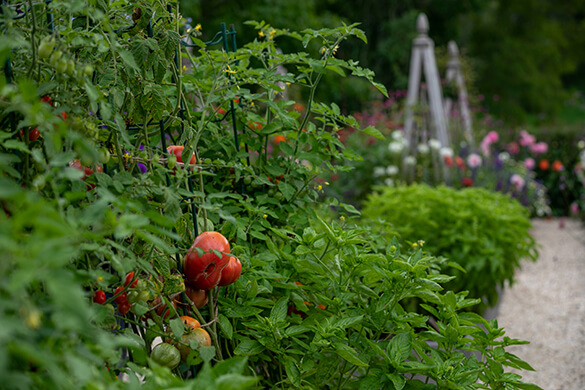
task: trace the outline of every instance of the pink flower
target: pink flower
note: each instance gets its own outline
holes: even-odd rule
[[[490,155],[490,146],[491,144],[487,138],[484,138],[481,143],[480,146],[483,155],[487,157],[488,156]]]
[[[532,170],[535,166],[535,160],[532,158],[526,158],[524,162],[524,164],[527,169]]]
[[[511,184],[512,184],[517,191],[521,190],[524,186],[525,185],[525,181],[521,176],[517,174],[513,174],[510,179]]]
[[[539,143],[532,144],[530,147],[531,152],[537,154],[543,154],[547,152],[548,150],[548,145],[544,142],[537,142]]]
[[[520,133],[520,140],[519,142],[521,146],[530,146],[534,144],[535,142],[535,137],[531,135],[527,132],[524,130],[523,129]]]
[[[579,207],[578,203],[574,202],[570,205],[571,214],[575,215],[579,213]]]
[[[482,163],[482,157],[475,153],[471,153],[467,158],[467,163],[470,168],[475,168],[479,167]]]

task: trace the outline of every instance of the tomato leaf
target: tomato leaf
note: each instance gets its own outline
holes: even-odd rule
[[[200,346],[199,351],[201,358],[204,362],[210,362],[216,355],[216,351],[214,346]]]
[[[184,327],[183,321],[179,318],[175,318],[169,321],[169,323],[172,331],[176,338],[181,338],[184,333],[185,328]]]
[[[233,336],[233,329],[232,325],[230,321],[225,315],[219,313],[218,317],[218,321],[221,329],[226,338],[231,340]]]

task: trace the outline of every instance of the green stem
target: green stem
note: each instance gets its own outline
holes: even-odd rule
[[[223,360],[221,349],[219,343],[219,339],[217,329],[217,324],[216,305],[217,301],[216,300],[216,296],[211,296],[215,294],[217,287],[216,287],[209,291],[209,299],[210,311],[212,318],[213,323],[212,326],[213,337],[212,337],[214,345],[215,345],[219,360]]]

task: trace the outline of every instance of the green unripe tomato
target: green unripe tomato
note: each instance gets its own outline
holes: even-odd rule
[[[41,41],[38,47],[38,54],[41,59],[46,59],[50,57],[53,51],[55,44],[55,39],[51,37],[46,37],[41,40]]]
[[[181,355],[178,349],[174,346],[170,344],[166,343],[161,343],[154,347],[151,353],[151,359],[158,364],[162,366],[166,366],[172,370],[178,366],[181,360]]]
[[[87,65],[84,66],[83,71],[84,76],[89,77],[90,77],[93,75],[94,69],[92,65],[87,64]]]
[[[170,155],[167,161],[168,168],[171,169],[172,169],[176,166],[177,160],[176,156],[173,154],[171,155]]]
[[[67,68],[66,72],[70,77],[74,77],[76,73],[76,66],[75,62],[71,59],[70,58],[67,62]]]
[[[139,292],[133,289],[131,289],[127,294],[127,299],[131,304],[136,303],[139,299]]]
[[[246,176],[244,179],[244,184],[246,185],[250,185],[252,181],[252,178],[250,176]]]
[[[140,290],[138,296],[138,301],[146,302],[150,300],[151,300],[152,297],[150,291],[145,289],[144,290]]]
[[[267,194],[271,197],[273,197],[275,194],[274,188],[273,190],[272,188],[268,190]]]
[[[160,155],[156,154],[152,156],[152,162],[155,164],[159,163],[160,159]]]
[[[56,65],[55,68],[56,69],[58,73],[66,73],[68,68],[68,61],[63,58],[62,58],[58,60]]]
[[[58,62],[61,58],[63,54],[62,51],[58,50],[55,50],[51,55],[49,60],[51,65],[55,67],[57,66]]]
[[[109,162],[110,158],[110,153],[108,149],[104,147],[103,147],[99,149],[100,160],[99,158],[100,163],[105,164],[106,164]]]

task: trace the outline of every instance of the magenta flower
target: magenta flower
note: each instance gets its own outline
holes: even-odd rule
[[[528,169],[530,170],[534,169],[535,165],[535,160],[532,158],[526,158],[524,162],[524,166]]]
[[[486,136],[486,137],[484,138],[489,139],[490,143],[494,143],[498,141],[499,139],[499,134],[495,131],[490,131]]]

